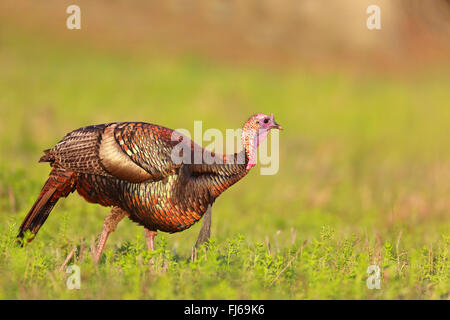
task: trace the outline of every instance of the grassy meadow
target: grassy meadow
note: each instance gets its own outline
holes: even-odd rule
[[[357,74],[340,70],[317,72],[295,68],[288,70],[260,69],[248,66],[232,66],[190,55],[148,57],[134,52],[115,52],[11,31],[0,34],[0,299],[449,299],[450,199],[450,79],[445,69],[404,75],[367,72]],[[181,233],[157,235],[155,252],[146,250],[143,228],[125,219],[110,237],[100,265],[94,264],[89,251],[109,209],[88,203],[75,193],[58,203],[35,240],[23,249],[14,244],[18,227],[35,200],[49,172],[48,164],[37,164],[42,151],[53,146],[68,132],[85,125],[117,121],[142,121],[192,130],[194,120],[203,120],[203,128],[239,128],[252,113],[272,113],[285,130],[280,133],[280,171],[274,176],[259,175],[259,165],[247,176],[219,197],[213,207],[212,240],[191,260],[192,247],[200,229],[200,223]],[[81,271],[81,290],[67,290],[63,262],[75,246],[77,252],[67,265],[77,264]],[[378,265],[381,270],[381,289],[369,290],[366,284],[368,265]]]

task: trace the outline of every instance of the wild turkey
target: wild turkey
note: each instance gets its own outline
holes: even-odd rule
[[[125,216],[144,227],[148,247],[153,250],[153,241],[158,230],[171,233],[185,230],[198,221],[207,213],[196,245],[208,239],[211,219],[210,207],[218,196],[229,187],[244,177],[255,164],[256,149],[272,128],[283,129],[275,121],[273,116],[258,113],[254,115],[244,124],[241,137],[244,147],[241,152],[230,155],[219,155],[206,151],[186,137],[170,129],[149,123],[135,122],[111,123],[84,127],[69,133],[53,148],[45,151],[39,162],[50,162],[52,170],[38,198],[21,224],[18,237],[22,243],[25,231],[29,230],[33,236],[28,241],[33,239],[60,197],[66,197],[75,190],[89,202],[112,207],[111,212],[105,219],[101,235],[98,240],[95,256],[96,260],[100,258],[108,236]],[[209,157],[215,161],[204,161]],[[203,156],[195,158],[199,153]]]

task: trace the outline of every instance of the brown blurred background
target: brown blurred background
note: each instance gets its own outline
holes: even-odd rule
[[[327,68],[333,66],[355,66],[360,70],[367,68],[378,70],[421,68],[448,62],[450,57],[450,0],[421,1],[417,0],[392,1],[386,0],[231,0],[147,0],[124,1],[118,0],[79,1],[51,0],[42,1],[18,0],[0,0],[0,27],[10,26],[29,32],[44,33],[51,37],[67,38],[71,41],[87,42],[91,45],[120,50],[131,50],[146,54],[161,52],[165,54],[192,53],[236,63],[254,63],[272,66],[289,66],[297,64],[314,67]],[[75,3],[81,7],[81,30],[68,33],[65,24],[67,18],[66,7]],[[381,30],[368,30],[366,26],[367,14],[366,9],[371,3],[381,7]]]

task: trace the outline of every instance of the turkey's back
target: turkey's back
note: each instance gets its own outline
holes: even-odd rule
[[[173,130],[158,125],[136,122],[112,123],[86,127],[73,131],[67,135],[52,150],[47,150],[41,161],[50,161],[54,167],[75,172],[76,189],[87,201],[105,206],[118,206],[128,212],[131,219],[151,230],[160,230],[168,232],[175,232],[184,230],[200,219],[209,206],[214,200],[209,191],[208,185],[202,177],[192,175],[190,164],[175,164],[171,158],[172,149],[180,140],[172,141]]]

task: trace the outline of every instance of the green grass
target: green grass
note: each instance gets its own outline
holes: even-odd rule
[[[0,298],[21,299],[78,298],[101,299],[232,299],[449,299],[450,185],[450,143],[448,139],[450,118],[450,76],[442,70],[406,77],[379,75],[353,75],[338,70],[326,74],[296,69],[288,71],[261,70],[248,67],[230,67],[191,56],[172,58],[119,53],[29,36],[9,31],[0,34],[0,268]],[[274,113],[276,119],[285,129],[280,135],[280,171],[274,176],[259,176],[259,166],[217,200],[213,208],[212,242],[192,262],[190,253],[201,225],[177,234],[158,234],[155,252],[146,251],[142,228],[124,220],[109,239],[104,256],[97,267],[91,259],[89,249],[109,209],[87,203],[76,194],[60,201],[34,241],[22,249],[14,245],[17,227],[33,203],[49,171],[48,165],[36,163],[44,150],[51,147],[69,131],[84,125],[115,121],[145,121],[176,128],[193,129],[193,120],[203,120],[203,128],[238,128],[252,114],[257,112]],[[68,275],[59,269],[73,246],[79,249],[70,264],[75,263],[81,267],[81,290],[67,290],[65,283]],[[381,290],[369,290],[366,285],[368,265],[379,265],[382,272]]]

